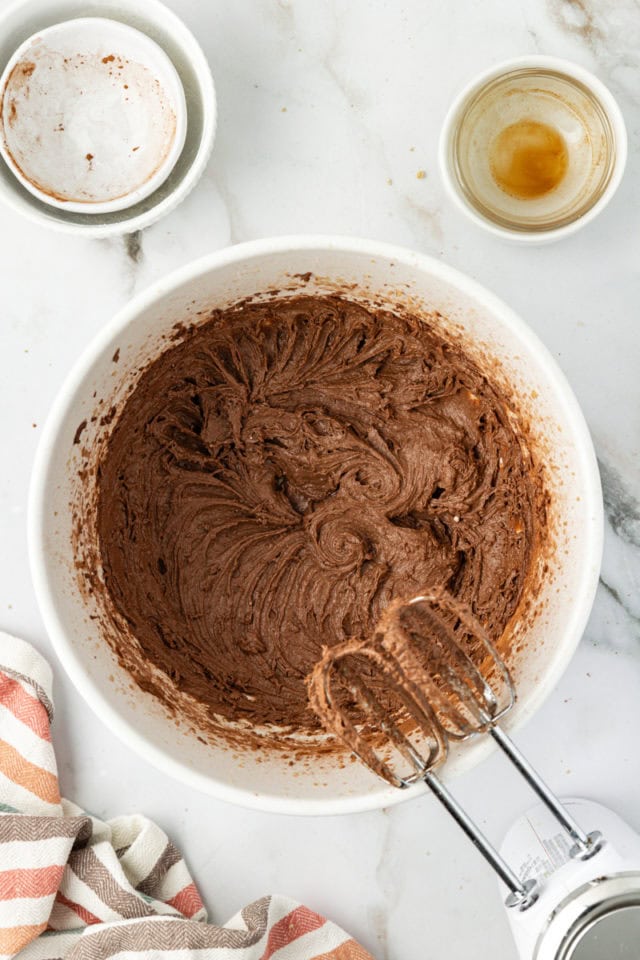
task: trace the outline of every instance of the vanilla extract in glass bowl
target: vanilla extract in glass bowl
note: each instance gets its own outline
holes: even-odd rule
[[[539,121],[524,119],[506,126],[494,137],[489,149],[489,159],[490,171],[494,181],[501,190],[513,198],[521,200],[534,200],[544,196],[559,186],[567,173],[569,162],[569,150],[561,132],[548,124]]]
[[[609,202],[623,174],[627,150],[626,133],[622,116],[614,98],[598,79],[576,65],[548,57],[528,57],[505,63],[485,73],[466,88],[455,101],[445,121],[440,146],[440,162],[445,183],[455,202],[477,223],[503,237],[526,242],[544,242],[572,232],[594,217]]]

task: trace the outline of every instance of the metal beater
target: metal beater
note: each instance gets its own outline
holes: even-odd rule
[[[348,641],[325,650],[309,679],[309,701],[326,729],[340,738],[373,772],[400,790],[423,779],[509,889],[505,905],[525,910],[535,902],[540,892],[536,880],[521,881],[433,771],[446,759],[450,741],[462,741],[484,734],[490,735],[573,841],[571,856],[576,859],[590,859],[605,844],[600,831],[585,833],[497,723],[513,706],[516,696],[511,674],[485,630],[465,607],[444,593],[393,602],[385,612],[371,640]],[[396,769],[404,761],[409,770],[400,774]]]

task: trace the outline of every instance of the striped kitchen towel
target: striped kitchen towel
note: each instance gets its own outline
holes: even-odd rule
[[[53,711],[51,667],[28,643],[0,632],[0,960],[8,960],[20,953],[21,960],[98,960],[154,960],[165,953],[169,960],[371,960],[370,955],[337,926],[305,907],[281,896],[267,896],[246,907],[223,927],[208,923],[203,903],[180,852],[157,826],[138,814],[102,822],[60,797],[50,726]]]

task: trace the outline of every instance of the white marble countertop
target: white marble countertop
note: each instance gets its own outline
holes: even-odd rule
[[[343,818],[301,819],[266,815],[224,805],[174,783],[131,753],[98,722],[58,667],[37,610],[29,575],[25,529],[27,489],[34,451],[52,399],[79,351],[130,296],[183,262],[228,244],[272,234],[315,232],[356,234],[404,244],[444,259],[482,281],[521,313],[555,354],[583,406],[601,461],[608,518],[602,580],[590,624],[574,660],[552,697],[517,738],[556,790],[607,803],[639,830],[640,718],[640,343],[637,322],[640,293],[640,9],[634,0],[493,0],[489,3],[433,0],[236,0],[232,3],[172,0],[171,5],[195,32],[210,59],[219,93],[220,118],[216,145],[204,178],[181,208],[142,234],[102,242],[57,235],[0,210],[2,472],[0,476],[0,627],[27,638],[52,659],[56,673],[57,717],[54,729],[64,793],[102,817],[139,810],[156,819],[184,849],[214,920],[223,921],[241,905],[267,892],[285,892],[340,922],[381,960],[513,960],[515,953],[492,874],[438,805],[429,797],[385,811]],[[620,191],[600,218],[571,240],[531,250],[508,246],[471,226],[445,199],[436,164],[437,134],[450,98],[476,72],[501,59],[537,51],[573,59],[597,72],[620,100],[630,135],[630,161]],[[496,841],[530,801],[526,791],[496,756],[455,783],[457,794]]]

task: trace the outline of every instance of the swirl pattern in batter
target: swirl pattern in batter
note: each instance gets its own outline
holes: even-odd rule
[[[538,529],[537,483],[529,452],[514,428],[507,402],[460,346],[444,340],[434,324],[365,307],[337,297],[300,297],[250,304],[215,313],[149,365],[122,409],[99,467],[98,536],[107,593],[148,661],[215,716],[313,730],[304,681],[326,644],[368,635],[389,600],[444,585],[469,606],[497,640],[518,606],[532,558]]]

